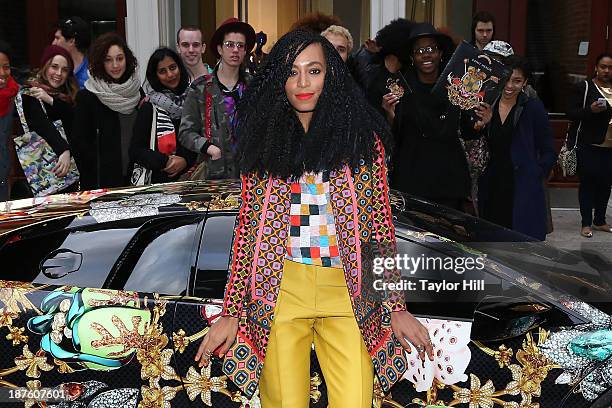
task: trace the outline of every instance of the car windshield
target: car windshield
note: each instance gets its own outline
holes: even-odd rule
[[[529,289],[554,302],[559,302],[559,293],[567,294],[592,305],[607,313],[612,313],[612,288],[611,269],[607,263],[588,251],[582,251],[578,254],[558,249],[516,232],[474,217],[406,195],[398,195],[391,201],[398,213],[398,225],[407,227],[407,233],[429,242],[442,252],[465,251],[486,256],[490,263],[493,272],[514,283]]]

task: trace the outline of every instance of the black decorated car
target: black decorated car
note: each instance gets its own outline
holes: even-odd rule
[[[222,374],[218,359],[208,368],[200,368],[193,359],[201,338],[220,314],[235,220],[240,203],[239,182],[191,182],[77,193],[0,203],[0,406],[93,407],[260,407],[258,396],[248,399]],[[424,362],[408,355],[409,369],[387,396],[375,385],[374,407],[445,406],[472,408],[609,407],[612,400],[612,324],[610,318],[612,295],[609,278],[602,271],[571,255],[484,221],[392,191],[391,200],[396,230],[399,265],[408,308],[428,328],[434,347],[434,361]],[[311,374],[311,407],[326,407],[325,381],[313,352]]]

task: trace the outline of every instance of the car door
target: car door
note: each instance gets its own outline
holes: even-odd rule
[[[219,359],[213,358],[213,362],[209,368],[200,368],[194,358],[202,338],[207,332],[210,325],[220,316],[223,296],[227,275],[230,251],[236,214],[235,212],[208,213],[202,229],[195,266],[192,272],[187,295],[177,300],[173,326],[173,336],[175,347],[174,357],[178,373],[182,376],[187,394],[193,406],[240,407],[243,397],[234,385],[230,383],[222,373]],[[207,389],[200,385],[206,383],[212,385]]]
[[[166,332],[171,329],[173,302],[155,294],[130,291],[8,281],[0,281],[0,345],[0,367],[3,372],[2,385],[6,387],[21,387],[40,393],[40,388],[54,388],[53,394],[40,395],[48,404],[71,401],[72,406],[118,406],[136,408],[139,400],[161,377],[173,372],[170,361],[172,348]]]
[[[174,399],[174,406],[189,406],[183,383],[174,366],[173,318],[176,311],[176,299],[185,294],[199,239],[203,213],[188,216],[136,219],[59,229],[44,234],[22,233],[19,239],[2,248],[2,260],[24,259],[28,273],[20,275],[16,269],[8,269],[6,276],[30,279],[36,282],[0,281],[0,330],[6,330],[7,339],[0,338],[0,362],[10,375],[3,376],[4,386],[37,387],[62,387],[63,396],[70,394],[72,406],[122,406],[135,408],[140,401],[149,407]],[[35,257],[24,258],[24,251],[32,247]]]

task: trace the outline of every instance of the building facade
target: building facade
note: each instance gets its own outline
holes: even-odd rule
[[[143,79],[146,61],[153,50],[161,45],[176,46],[176,32],[181,25],[195,25],[202,29],[204,42],[208,42],[217,26],[228,17],[237,17],[250,23],[257,32],[262,31],[267,34],[268,41],[263,50],[267,51],[282,34],[286,32],[297,19],[311,12],[318,12],[337,15],[353,35],[356,48],[368,38],[374,38],[377,31],[391,20],[401,17],[419,21],[429,21],[437,27],[443,27],[458,40],[471,38],[471,15],[477,11],[489,11],[496,17],[495,38],[510,42],[517,53],[526,56],[534,69],[534,86],[550,113],[551,122],[556,132],[558,146],[562,143],[567,123],[564,118],[567,95],[572,86],[593,74],[594,62],[599,54],[612,49],[609,28],[612,18],[612,0],[26,0],[22,1],[0,0],[0,38],[12,44],[15,51],[13,61],[16,73],[27,72],[36,66],[43,49],[53,38],[54,26],[60,18],[77,14],[90,22],[94,36],[106,31],[116,31],[124,35],[140,62],[140,72]],[[206,50],[204,60],[213,66],[216,62],[210,50]],[[553,182],[568,182],[556,174]]]

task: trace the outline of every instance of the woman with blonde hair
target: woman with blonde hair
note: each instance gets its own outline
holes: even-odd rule
[[[44,50],[40,63],[41,67],[33,78],[27,81],[16,101],[18,112],[22,113],[29,130],[35,132],[46,140],[57,156],[57,162],[53,170],[57,177],[64,177],[69,172],[71,161],[71,148],[68,142],[70,139],[73,120],[75,97],[78,91],[78,83],[73,73],[73,63],[70,54],[62,47],[51,45]],[[61,122],[61,127],[56,125],[57,121]],[[24,133],[25,129],[21,129],[20,134]],[[76,189],[75,185],[67,188]]]

